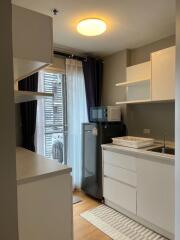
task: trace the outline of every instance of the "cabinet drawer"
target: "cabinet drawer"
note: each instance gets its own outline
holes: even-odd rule
[[[105,150],[103,151],[104,157],[104,163],[110,164],[116,166],[124,168],[129,170],[136,171],[136,161],[135,157],[124,154],[114,152]]]
[[[136,214],[136,189],[132,187],[122,183],[116,181],[106,177],[104,177],[104,188],[103,192],[104,198],[121,207],[135,214]]]
[[[137,186],[137,178],[136,173],[119,167],[108,164],[105,163],[104,166],[104,175],[106,176],[122,182],[126,183],[135,187]]]

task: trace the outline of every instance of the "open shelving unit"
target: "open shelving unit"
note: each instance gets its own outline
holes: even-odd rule
[[[13,56],[14,78],[14,102],[17,103],[26,102],[36,100],[42,98],[53,97],[53,94],[39,92],[21,91],[18,90],[18,81],[19,81],[37,72],[45,67],[49,65],[53,62],[53,49],[52,18],[43,14],[38,13],[28,9],[26,9],[16,5],[12,5],[12,26],[13,32],[12,36],[13,40]],[[33,40],[29,36],[33,36]]]
[[[126,94],[126,98],[116,102],[117,105],[128,104],[143,103],[152,101],[151,100],[151,61],[147,62],[128,67],[127,66],[126,73],[126,78],[127,78],[125,82],[121,82],[116,84],[117,87],[125,87]]]

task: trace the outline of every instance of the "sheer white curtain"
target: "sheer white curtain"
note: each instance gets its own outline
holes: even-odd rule
[[[66,59],[66,72],[67,94],[67,109],[68,131],[68,144],[67,146],[68,150],[67,155],[67,159],[68,165],[72,166],[73,188],[81,188],[82,168],[82,122],[88,122],[87,108],[86,99],[84,79],[82,64],[80,61],[70,59]]]

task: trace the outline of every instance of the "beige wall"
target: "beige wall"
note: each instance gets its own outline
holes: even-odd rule
[[[161,49],[169,47],[175,44],[175,38],[176,37],[172,36],[156,42],[136,49],[123,51],[120,52],[107,57],[104,60],[103,92],[102,103],[104,105],[115,105],[115,102],[123,99],[125,91],[115,86],[115,83],[122,82],[126,80],[126,66],[133,65],[147,61],[150,59],[150,53]],[[123,106],[124,117],[128,126],[129,135],[143,136],[150,137],[154,137],[157,139],[162,139],[164,133],[166,133],[167,139],[174,142],[174,116],[175,112],[174,107],[174,103],[160,103],[156,104],[150,104],[126,105],[126,112]],[[151,130],[151,134],[147,135],[143,134],[143,128],[147,128]]]
[[[0,110],[1,112],[0,123],[0,186],[1,191],[0,198],[0,239],[5,240],[18,240],[18,231],[17,208],[17,195],[16,172],[15,142],[15,130],[14,107],[14,92],[13,69],[12,44],[12,31],[11,0],[0,0],[0,30],[1,34],[0,39]]]
[[[124,50],[107,57],[104,58],[104,64],[103,81],[102,105],[114,105],[117,100],[118,102],[120,97],[122,98],[120,99],[125,99],[125,95],[124,91],[120,91],[122,90],[114,85],[119,82],[124,82],[126,79],[126,67],[128,63],[128,50]]]
[[[180,238],[180,0],[177,0],[177,9],[176,16],[177,14],[176,23],[176,43],[177,41],[176,48],[176,126],[175,130],[176,130],[175,138],[176,144],[175,149],[176,147],[175,166],[175,193],[176,197],[175,202],[176,202],[175,209],[175,240],[179,240]]]
[[[165,38],[148,45],[140,47],[141,48],[133,49],[131,50],[130,59],[130,65],[133,65],[138,64],[143,62],[151,60],[150,59],[150,55],[151,53],[162,49],[167,48],[173,45],[175,45],[175,36],[171,36],[166,38]]]

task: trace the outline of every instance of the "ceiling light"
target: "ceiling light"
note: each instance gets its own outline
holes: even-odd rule
[[[93,19],[85,19],[79,22],[77,26],[77,31],[81,34],[87,36],[96,36],[101,34],[105,32],[107,27],[105,22],[103,20],[99,19],[91,18]]]

